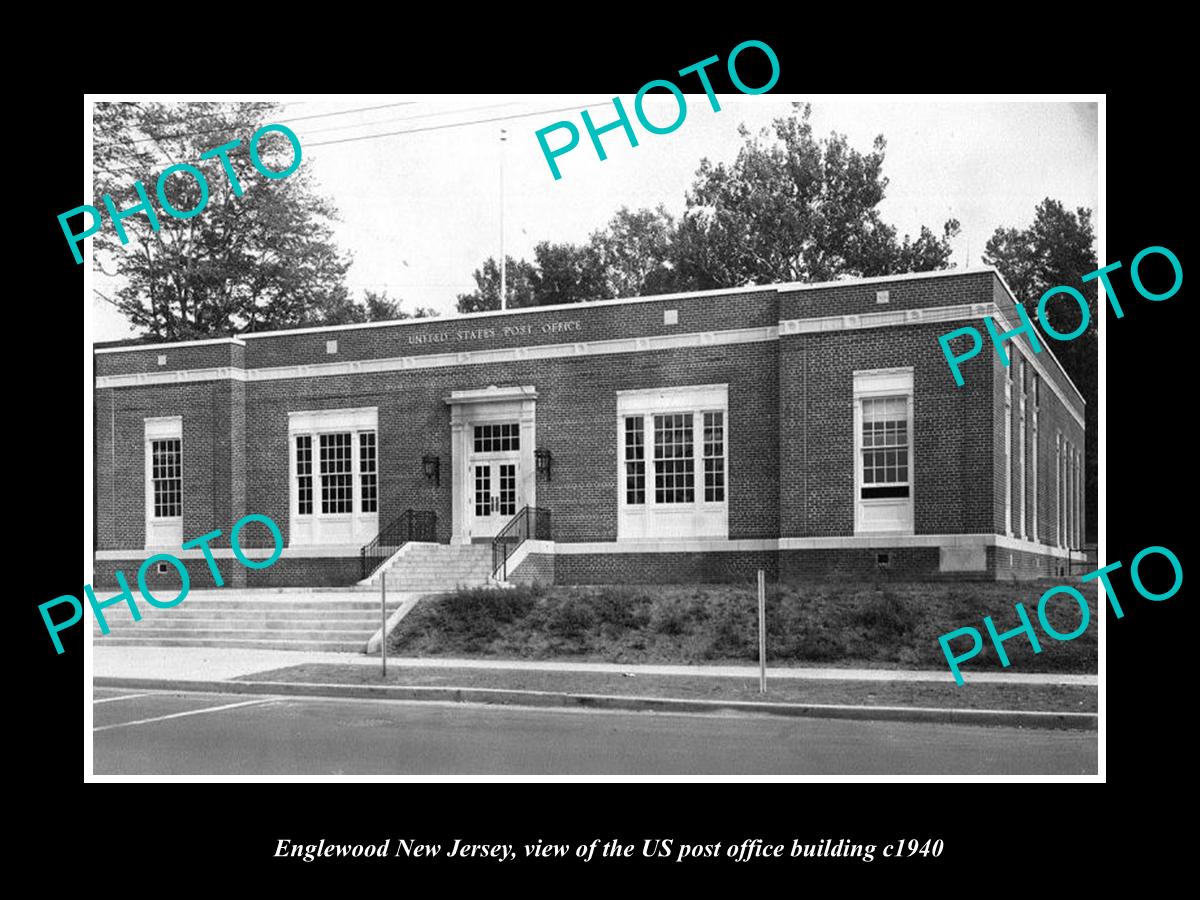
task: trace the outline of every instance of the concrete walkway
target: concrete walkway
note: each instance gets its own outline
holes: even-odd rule
[[[379,657],[359,654],[177,647],[105,646],[103,637],[95,639],[93,649],[93,676],[118,678],[205,679],[224,680],[301,664],[342,664],[380,666]],[[566,660],[542,661],[388,657],[389,666],[404,667],[612,673],[648,676],[659,675],[758,678],[757,665],[654,665],[584,662]],[[768,667],[768,679],[930,682],[954,682],[949,670],[862,669],[823,667]],[[994,671],[990,672],[963,672],[966,682],[1021,685],[1098,685],[1097,675]]]

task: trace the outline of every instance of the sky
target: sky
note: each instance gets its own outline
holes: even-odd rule
[[[1070,208],[1098,206],[1098,119],[1096,103],[861,100],[769,94],[718,95],[721,111],[713,111],[705,94],[687,95],[687,115],[678,129],[664,136],[647,133],[633,115],[633,97],[621,95],[640,143],[632,148],[621,128],[601,136],[608,158],[601,162],[592,147],[578,111],[587,107],[598,127],[616,118],[610,95],[491,95],[420,99],[378,94],[307,101],[288,99],[279,120],[297,131],[303,150],[303,164],[319,192],[333,202],[341,218],[332,226],[338,245],[354,257],[347,278],[352,295],[385,290],[409,312],[418,305],[453,314],[457,295],[474,289],[473,270],[500,251],[502,207],[505,253],[531,259],[534,245],[541,240],[583,242],[621,207],[663,207],[678,217],[701,158],[732,163],[742,143],[740,124],[755,132],[791,112],[791,101],[811,102],[814,136],[845,133],[852,147],[866,154],[879,133],[887,140],[884,174],[890,181],[879,210],[884,221],[915,237],[924,223],[939,235],[946,219],[958,218],[963,230],[953,243],[953,263],[978,266],[987,240],[997,227],[1026,227],[1039,201],[1051,196]],[[563,119],[580,129],[580,144],[557,159],[563,177],[555,181],[534,133]],[[114,307],[93,294],[93,340],[117,340],[135,335]],[[649,121],[666,126],[679,114],[674,98],[648,94],[645,109]],[[97,273],[93,285],[107,295],[114,281]],[[568,139],[565,129],[547,136],[552,149]],[[400,130],[408,133],[362,139]]]

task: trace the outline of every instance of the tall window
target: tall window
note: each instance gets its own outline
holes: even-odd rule
[[[353,485],[351,445],[351,434],[347,433],[319,434],[322,513],[327,514],[349,513],[353,511]]]
[[[1017,356],[1013,362],[1017,384],[1017,477],[1016,481],[1017,495],[1016,528],[1018,536],[1027,537],[1026,508],[1025,500],[1027,483],[1025,463],[1026,459],[1026,386],[1025,375],[1026,367],[1023,359]]]
[[[1013,426],[1012,407],[1012,382],[1015,366],[1010,364],[1005,382],[1004,435],[1004,497],[1005,519],[1005,533],[1011,536],[1013,532],[1012,509],[1013,475],[1014,462],[1012,450],[1012,430]]]
[[[693,414],[654,415],[655,435],[655,503],[693,503],[695,498],[694,444],[693,439]]]
[[[909,469],[908,397],[881,397],[862,399],[862,478],[861,499],[909,497]]]
[[[724,460],[725,455],[724,444],[724,414],[720,412],[705,412],[704,417],[704,454],[705,502],[720,502],[724,501],[725,483]]]
[[[374,432],[361,432],[359,436],[360,472],[360,491],[361,503],[360,512],[377,512],[376,436]]]
[[[173,518],[182,516],[182,491],[181,438],[173,438],[164,440],[153,440],[151,446],[153,506],[155,518]]]
[[[1038,510],[1039,452],[1039,441],[1040,381],[1038,376],[1035,372],[1032,376],[1032,404],[1031,419],[1032,425],[1030,474],[1031,486],[1031,509],[1030,513],[1031,529],[1030,533],[1032,540],[1037,541],[1039,533]]]
[[[630,505],[640,505],[645,503],[645,440],[643,416],[630,416],[624,418],[625,428],[625,481],[626,503]]]
[[[854,371],[853,376],[853,463],[849,457],[846,462],[854,466],[854,527],[856,533],[867,534],[886,532],[914,533],[914,444],[913,427],[914,413],[913,370],[909,367]]]
[[[728,385],[716,384],[637,389],[617,392],[617,472],[618,539],[721,538],[728,537],[729,473],[729,428]]]
[[[321,544],[361,545],[377,535],[380,502],[378,412],[375,406],[288,412],[288,424],[293,487],[289,542],[296,545]]]
[[[311,515],[313,508],[312,435],[298,435],[296,439],[296,461],[297,483],[298,511],[300,515]]]

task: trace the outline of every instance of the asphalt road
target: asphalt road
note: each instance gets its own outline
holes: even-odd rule
[[[97,688],[93,707],[94,774],[333,775],[427,774],[1094,774],[1097,770],[1097,734],[1091,732],[793,718],[764,715],[663,714],[533,709],[460,704],[153,692]]]

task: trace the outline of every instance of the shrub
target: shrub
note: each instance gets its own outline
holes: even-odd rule
[[[619,628],[642,628],[649,622],[646,598],[626,588],[609,586],[601,589],[592,601],[597,620],[601,623]]]
[[[864,603],[855,605],[846,615],[846,623],[863,627],[869,634],[871,638],[882,641],[906,635],[913,629],[919,617],[914,609],[908,605],[898,596],[886,590],[876,590]]]
[[[547,632],[561,638],[578,640],[583,638],[596,621],[596,614],[590,603],[571,594],[549,610],[545,620],[545,628]]]

